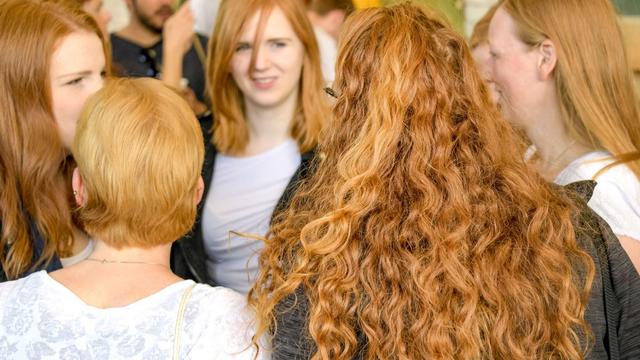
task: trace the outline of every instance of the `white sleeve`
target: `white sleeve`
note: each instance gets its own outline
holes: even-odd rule
[[[222,291],[218,291],[214,299],[206,306],[211,306],[213,310],[209,319],[207,328],[196,342],[189,355],[189,359],[241,359],[253,360],[257,349],[252,343],[252,337],[255,332],[255,318],[246,301],[245,296],[228,289],[223,289]],[[256,360],[265,360],[270,359],[270,354],[262,341]]]
[[[614,233],[619,236],[625,236],[633,238],[640,241],[640,182],[636,179],[625,179],[621,178],[611,179],[596,179],[597,184],[592,197],[587,204],[609,224]]]

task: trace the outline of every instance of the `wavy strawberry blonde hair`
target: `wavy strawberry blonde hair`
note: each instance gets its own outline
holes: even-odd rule
[[[594,272],[593,260],[578,246],[573,226],[574,204],[542,179],[521,160],[523,146],[492,104],[463,38],[417,5],[403,4],[398,6],[363,10],[348,20],[340,41],[335,89],[339,95],[319,147],[323,155],[316,160],[314,175],[303,183],[288,208],[276,218],[260,258],[261,271],[249,298],[257,313],[258,337],[265,333],[275,334],[276,319],[286,311],[278,305],[301,289],[309,300],[308,331],[317,348],[312,359],[350,359],[362,351],[365,359],[482,359],[583,358],[590,332],[584,316]]]
[[[292,137],[298,144],[301,153],[311,150],[317,143],[323,120],[328,111],[322,89],[324,85],[322,77],[318,47],[313,29],[307,18],[304,3],[299,0],[222,0],[214,30],[210,41],[207,64],[208,93],[211,100],[214,122],[212,143],[223,153],[236,154],[243,151],[249,140],[249,134],[244,112],[243,96],[232,77],[230,71],[230,64],[244,25],[256,12],[261,11],[255,43],[259,42],[267,19],[274,7],[280,8],[290,23],[296,35],[302,42],[305,52],[302,73],[300,80],[300,93],[295,117],[291,124],[290,133]],[[251,67],[254,67],[257,55],[256,50],[252,51]]]
[[[579,141],[596,149],[603,149],[611,153],[616,161],[605,169],[624,162],[640,180],[640,112],[631,69],[628,62],[622,35],[611,0],[504,0],[501,5],[514,20],[518,28],[520,41],[535,47],[548,38],[554,43],[557,53],[557,64],[555,70],[555,84],[559,94],[560,106],[563,121],[571,135]]]
[[[63,170],[68,155],[60,140],[52,110],[49,77],[51,57],[62,38],[76,31],[87,31],[95,34],[102,40],[102,35],[94,20],[83,12],[50,2],[27,0],[5,0],[0,2],[0,86],[0,181],[0,262],[9,279],[16,278],[26,271],[50,260],[57,251],[63,253],[71,246],[71,211],[65,196],[67,189],[64,179]],[[30,222],[34,223],[37,229],[45,240],[43,252],[37,256],[34,252]]]

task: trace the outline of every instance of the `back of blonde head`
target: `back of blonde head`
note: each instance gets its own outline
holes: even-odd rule
[[[79,122],[72,150],[86,189],[86,204],[79,209],[79,214],[88,233],[114,247],[149,247],[172,242],[187,232],[194,222],[196,209],[196,190],[203,162],[203,139],[199,124],[186,102],[177,94],[156,79],[118,79],[110,82],[89,100]]]
[[[518,154],[519,144],[511,128],[492,105],[463,38],[424,9],[410,4],[359,11],[348,20],[340,41],[335,88],[338,94],[331,121],[319,146],[324,156],[316,161],[314,175],[299,187],[289,209],[276,219],[260,258],[262,270],[250,296],[258,315],[259,334],[274,327],[274,318],[282,315],[278,304],[301,287],[309,300],[308,330],[317,350],[313,359],[350,359],[363,350],[366,359],[525,359],[554,357],[578,360],[585,353],[580,341],[590,330],[583,319],[594,266],[590,258],[578,247],[571,223],[573,206],[526,166]]]
[[[594,148],[607,150],[621,162],[625,162],[640,180],[640,114],[631,71],[629,66],[623,41],[613,6],[609,0],[504,0],[503,6],[516,22],[521,40],[534,47],[549,38],[555,45],[558,59],[555,71],[555,78],[563,119],[570,134],[581,142]]]

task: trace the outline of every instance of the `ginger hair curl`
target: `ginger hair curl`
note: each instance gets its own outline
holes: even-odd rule
[[[319,144],[321,153],[314,165],[312,176],[301,184],[288,209],[277,215],[260,258],[261,272],[249,296],[257,314],[257,339],[265,333],[274,333],[280,302],[302,288],[309,301],[308,331],[317,348],[311,359],[350,359],[360,353],[367,359],[480,359],[583,358],[590,332],[584,316],[594,272],[593,260],[578,246],[572,222],[575,207],[569,199],[541,179],[521,158],[523,146],[490,100],[463,38],[420,6],[403,4],[391,7],[363,10],[348,20],[340,41],[335,89],[338,94],[332,117]]]

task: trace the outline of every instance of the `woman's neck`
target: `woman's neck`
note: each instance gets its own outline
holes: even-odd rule
[[[527,135],[536,147],[538,158],[534,164],[540,174],[548,181],[552,181],[573,161],[583,155],[594,150],[569,134],[562,120],[559,109],[553,110],[544,113],[539,119],[532,121],[533,126],[527,128]]]
[[[76,226],[73,223],[71,230],[73,239],[71,247],[69,256],[73,256],[78,254],[86,248],[89,243],[89,238],[87,234]]]
[[[87,304],[101,308],[123,307],[154,294],[172,284],[183,280],[171,272],[169,259],[171,244],[163,245],[145,249],[128,247],[117,249],[96,238],[95,247],[91,255],[86,259],[76,264],[51,273],[51,277],[69,289]]]
[[[170,258],[171,244],[161,245],[149,248],[129,247],[125,247],[118,249],[107,244],[103,241],[96,238],[94,250],[89,257],[90,261],[104,261],[105,263],[122,264],[133,264],[165,266],[168,270],[170,267]]]
[[[296,114],[298,99],[298,94],[294,92],[281,103],[270,107],[262,107],[245,100],[245,114],[249,130],[249,141],[243,153],[244,156],[250,156],[258,154],[273,148],[290,138],[290,130],[291,124]]]

